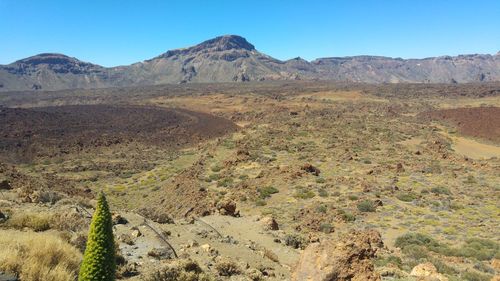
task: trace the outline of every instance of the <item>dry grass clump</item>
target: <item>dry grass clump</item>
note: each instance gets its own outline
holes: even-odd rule
[[[195,261],[183,259],[171,262],[159,270],[153,273],[144,280],[151,281],[214,281],[215,279],[211,276],[203,272],[199,265]]]
[[[12,230],[0,231],[0,270],[18,274],[20,280],[42,281],[61,281],[76,280],[79,265],[82,257],[78,250],[66,243],[58,236],[47,233],[24,232]]]
[[[55,229],[65,231],[77,232],[87,228],[89,223],[85,217],[76,212],[67,210],[55,212],[39,212],[31,211],[17,210],[11,212],[11,216],[4,225],[10,228],[20,229],[28,228],[38,232],[45,231],[49,229]]]
[[[50,229],[50,225],[52,217],[52,213],[46,213],[24,212],[15,212],[7,222],[6,225],[9,227],[18,229],[29,228],[33,230],[38,232],[43,231]]]

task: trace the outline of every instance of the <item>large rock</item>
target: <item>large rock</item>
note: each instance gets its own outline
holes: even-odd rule
[[[8,190],[12,189],[12,187],[10,181],[6,180],[0,180],[0,190]]]
[[[448,278],[443,275],[439,273],[438,273],[436,268],[432,263],[428,262],[417,265],[413,268],[410,274],[412,276],[418,277],[417,278],[417,280],[426,281],[448,281]]]
[[[216,204],[216,207],[221,215],[225,215],[230,216],[237,217],[239,216],[239,212],[237,209],[236,203],[234,201],[226,199],[223,199]]]
[[[319,243],[310,244],[303,252],[297,266],[294,271],[292,276],[292,280],[297,281],[375,281],[381,280],[380,275],[374,271],[374,267],[372,260],[375,256],[378,249],[382,247],[383,243],[380,234],[376,231],[370,230],[368,231],[354,231],[345,235],[338,240],[326,240]]]
[[[308,163],[302,166],[301,169],[302,170],[311,174],[316,175],[314,176],[319,176],[319,175],[321,172],[318,168]]]
[[[261,222],[262,224],[264,229],[267,230],[279,230],[279,226],[277,222],[273,217],[268,216],[263,218],[262,217]]]

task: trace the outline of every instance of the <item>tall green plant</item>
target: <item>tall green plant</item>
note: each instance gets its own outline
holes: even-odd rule
[[[93,215],[83,260],[79,274],[79,281],[91,281],[95,280],[104,281],[111,281],[115,280],[115,248],[113,239],[111,214],[104,193],[101,193],[98,198],[96,209]]]

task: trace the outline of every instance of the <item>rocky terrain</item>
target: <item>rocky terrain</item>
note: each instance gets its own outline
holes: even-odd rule
[[[52,157],[93,148],[109,147],[114,145],[129,146],[139,143],[153,147],[159,147],[166,148],[170,147],[179,148],[190,144],[194,144],[204,139],[220,136],[236,130],[237,126],[230,121],[203,113],[179,109],[175,110],[155,107],[92,105],[68,105],[55,107],[41,107],[25,109],[17,108],[0,108],[0,117],[3,121],[0,125],[0,153],[11,161],[16,162],[31,161],[35,158],[44,157]]]
[[[226,35],[209,40],[188,48],[171,50],[154,58],[128,65],[108,68],[85,62],[60,54],[40,54],[6,65],[0,66],[0,91],[58,90],[63,89],[121,87],[166,84],[220,82],[237,82],[271,80],[324,80],[375,83],[458,83],[500,81],[500,53],[493,55],[462,55],[454,57],[447,56],[419,59],[407,59],[372,56],[360,56],[336,58],[319,58],[309,62],[299,57],[284,61],[279,60],[260,52],[244,38],[234,35]]]
[[[500,144],[497,139],[500,86],[499,82],[466,84],[363,84],[320,81],[253,81],[246,83],[194,84],[146,86],[107,89],[0,93],[0,157],[0,278],[18,276],[23,280],[74,280],[85,244],[90,219],[98,192],[105,191],[113,214],[119,280],[451,280],[498,280],[500,274],[499,207]],[[211,43],[213,48],[222,48],[216,41]],[[252,47],[241,43],[241,49]]]

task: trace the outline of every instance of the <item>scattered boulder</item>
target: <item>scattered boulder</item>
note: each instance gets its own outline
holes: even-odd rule
[[[274,218],[268,216],[266,217],[265,217],[260,220],[265,230],[279,230],[279,226],[277,222]]]
[[[297,265],[292,275],[292,280],[297,281],[305,280],[314,281],[378,281],[382,279],[379,274],[375,272],[372,260],[376,255],[377,252],[383,245],[380,233],[374,230],[366,231],[353,231],[341,237],[340,241],[328,240],[323,240],[322,242],[310,244],[303,252]]]
[[[122,224],[127,224],[128,222],[128,220],[120,215],[121,214],[113,214],[112,217],[112,221],[113,225]]]
[[[12,188],[10,181],[6,180],[0,180],[0,190],[11,190]]]
[[[405,171],[405,170],[402,163],[398,163],[396,166],[396,171],[397,173],[401,173]]]
[[[133,228],[132,231],[131,236],[137,238],[141,236],[142,236],[142,234],[138,228]]]
[[[377,272],[383,277],[388,277],[401,279],[406,278],[410,275],[408,273],[398,268],[399,267],[391,263],[388,264],[388,265],[381,267],[377,268]]]
[[[236,153],[236,156],[239,161],[249,160],[248,159],[250,158],[250,154],[248,150],[244,149],[238,149]]]
[[[410,274],[412,276],[417,277],[417,280],[428,281],[436,280],[439,281],[448,281],[448,278],[443,275],[439,273],[438,273],[436,268],[432,263],[428,262],[424,263],[422,263],[418,265],[413,268]]]
[[[134,245],[135,243],[133,237],[132,239],[132,235],[126,234],[120,234],[118,237],[118,239],[119,241],[124,243],[128,245]]]
[[[301,170],[305,171],[312,174],[316,176],[319,176],[320,172],[320,170],[316,167],[308,163],[306,164],[304,164],[301,168]]]
[[[139,275],[139,273],[138,269],[139,265],[137,263],[133,262],[134,263],[128,263],[123,266],[118,267],[118,276],[122,278],[127,278]]]
[[[0,223],[4,222],[8,219],[8,215],[4,214],[1,210],[0,213]]]
[[[500,272],[500,259],[494,258],[495,259],[492,259],[490,264],[492,265],[490,266],[498,272]]]
[[[194,247],[198,247],[199,245],[199,243],[195,240],[189,240],[188,243],[188,247],[192,248]]]
[[[217,250],[208,244],[204,244],[200,246],[201,249],[206,252],[211,256],[214,257],[218,256],[218,254],[219,254]]]
[[[216,207],[220,214],[223,215],[237,217],[239,216],[239,212],[237,209],[236,203],[234,201],[225,199],[220,201],[216,204]]]
[[[159,248],[153,248],[148,251],[148,256],[158,259],[158,260],[171,259],[174,257],[173,253],[171,249],[166,247],[161,247]]]
[[[159,208],[156,208],[146,207],[139,210],[139,214],[140,214],[149,219],[155,222],[163,224],[173,224],[174,222],[173,218],[166,212]]]
[[[16,281],[20,280],[16,277],[16,275],[4,272],[1,272],[0,270],[0,281]]]
[[[201,249],[205,251],[206,252],[210,252],[212,248],[209,244],[203,244],[202,246],[201,244]]]

